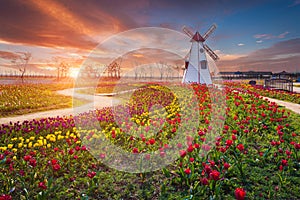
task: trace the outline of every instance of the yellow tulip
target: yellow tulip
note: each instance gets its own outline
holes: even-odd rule
[[[0,150],[5,151],[7,150],[7,147],[0,147]]]
[[[7,148],[10,149],[12,149],[14,145],[12,144],[8,144]]]
[[[22,148],[23,144],[24,143],[19,143],[18,146],[18,148]]]
[[[19,149],[13,148],[12,151],[16,153],[18,150]]]
[[[29,142],[28,144],[28,148],[32,148],[32,142]]]
[[[38,140],[39,146],[43,146],[43,141],[42,140]]]
[[[58,139],[57,137],[58,140],[64,139],[64,136],[58,135]]]
[[[51,144],[47,144],[47,148],[51,148]]]
[[[33,141],[34,139],[35,141],[35,137],[30,137],[29,139]]]
[[[13,156],[13,160],[16,160],[17,159],[16,156]]]

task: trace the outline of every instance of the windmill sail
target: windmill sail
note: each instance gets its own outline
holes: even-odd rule
[[[185,26],[181,29],[191,38],[194,36],[193,32]]]
[[[219,57],[214,53],[212,49],[211,49],[205,44],[203,44],[203,47],[207,52],[214,61],[215,59],[215,61],[219,59]]]
[[[206,40],[217,27],[216,28],[216,24],[213,24],[209,29],[203,36],[204,40]]]

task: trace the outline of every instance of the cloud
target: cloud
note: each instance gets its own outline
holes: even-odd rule
[[[262,43],[264,41],[260,40],[257,40],[256,43]]]
[[[147,6],[148,1],[142,0],[141,1],[135,0],[135,3],[129,4],[123,1],[117,1],[112,4],[108,1],[104,1],[88,0],[84,1],[52,0],[39,1],[31,0],[25,1],[19,0],[3,1],[0,8],[0,40],[10,43],[15,43],[27,45],[50,47],[72,48],[85,49],[92,49],[98,44],[99,34],[104,38],[112,34],[132,28],[137,27],[142,24],[147,20],[143,15],[139,13],[139,10]]]
[[[290,33],[287,31],[285,32],[280,34],[276,36],[277,35],[267,34],[257,34],[253,36],[253,37],[257,39],[262,39],[260,40],[264,39],[266,40],[280,38],[285,38],[286,35]]]
[[[214,52],[218,55],[221,61],[229,61],[237,59],[241,57],[243,57],[246,55],[244,54],[227,54],[223,52],[220,50],[215,50]]]
[[[232,59],[224,60],[220,59],[219,65],[222,71],[237,70],[235,69],[243,70],[247,71],[248,70],[280,71],[281,70],[291,71],[300,70],[300,65],[299,67],[300,59],[300,51],[299,53],[300,45],[300,38],[295,38],[297,39],[292,39],[280,42],[279,42],[268,48],[260,49],[253,52],[245,56],[240,57]]]
[[[236,45],[240,46],[244,46],[246,44],[240,43]]]
[[[20,55],[19,54],[7,51],[0,51],[0,58],[7,60],[12,60],[20,57]]]

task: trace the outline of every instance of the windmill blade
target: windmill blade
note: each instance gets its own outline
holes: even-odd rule
[[[203,36],[204,40],[206,40],[217,27],[216,24],[213,24]]]
[[[212,59],[216,61],[217,60],[220,58],[214,53],[212,49],[211,49],[205,44],[203,44],[204,49],[205,49]]]
[[[190,37],[191,39],[194,35],[194,34],[192,30],[185,26],[182,28],[182,29],[184,33]]]

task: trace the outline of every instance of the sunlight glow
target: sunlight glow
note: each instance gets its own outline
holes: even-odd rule
[[[75,78],[77,78],[78,74],[80,69],[78,68],[70,68],[70,77]]]

